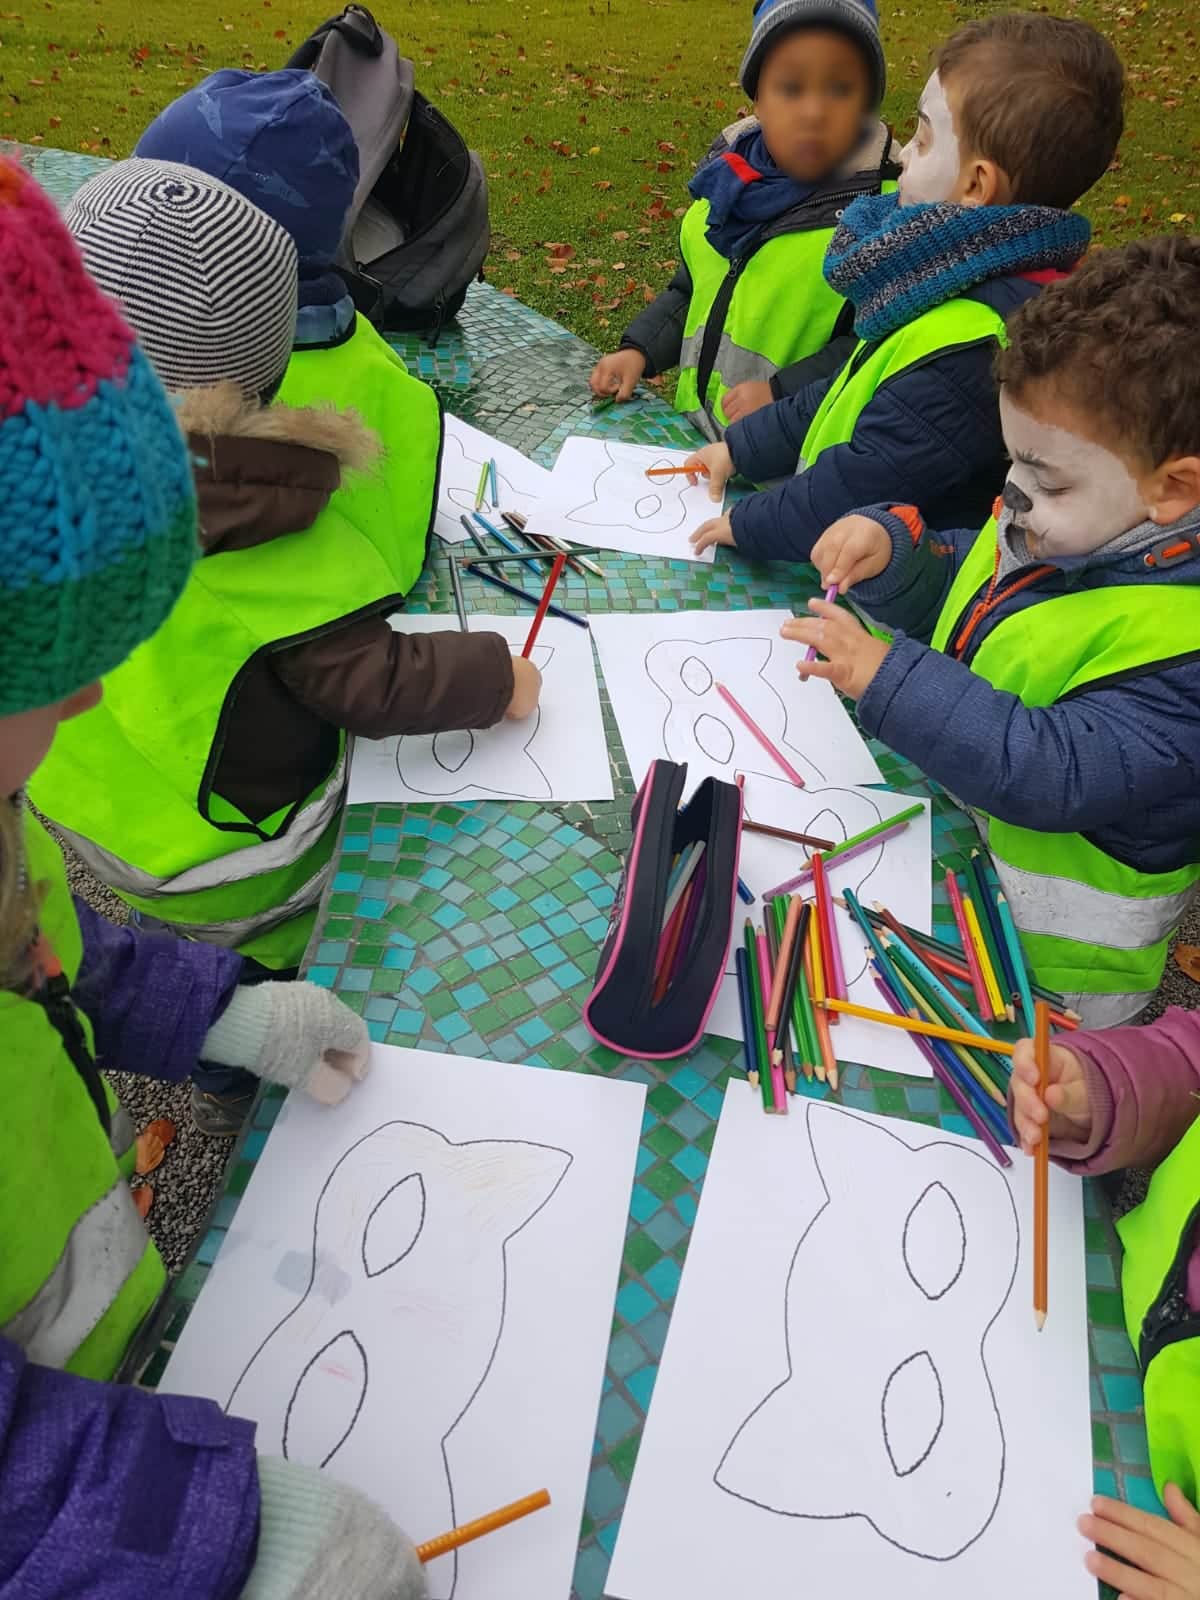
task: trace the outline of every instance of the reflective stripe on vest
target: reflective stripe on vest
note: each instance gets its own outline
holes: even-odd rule
[[[740,269],[726,310],[712,370],[702,399],[698,390],[699,363],[713,307],[732,270],[730,261],[713,248],[707,238],[708,200],[693,202],[681,224],[681,253],[692,279],[692,292],[686,316],[675,405],[710,439],[719,439],[728,421],[720,405],[726,391],[742,381],[770,379],[776,371],[822,349],[829,342],[844,302],[823,279],[822,264],[833,226],[783,234],[762,244]]]
[[[412,498],[337,492],[309,529],[242,550],[218,552],[201,560],[166,624],[105,680],[104,698],[94,711],[65,725],[29,789],[35,803],[76,841],[95,872],[132,904],[188,932],[242,944],[244,930],[259,931],[314,903],[334,848],[344,789],[345,738],[327,776],[273,817],[252,821],[212,790],[227,725],[248,666],[269,652],[334,633],[350,621],[394,611],[413,574],[413,548],[423,551],[434,508],[433,483],[441,445],[441,408],[429,388],[393,371],[391,454],[411,463],[420,483]],[[256,957],[277,968],[299,962],[308,929],[282,927],[269,952],[255,950]],[[308,363],[334,361],[359,345],[358,332],[343,348],[293,358]],[[329,394],[330,399],[354,405],[357,396]]]
[[[1161,1496],[1167,1481],[1177,1482],[1191,1502],[1196,1503],[1200,1480],[1200,1315],[1187,1313],[1186,1303],[1175,1305],[1160,1318],[1161,1309],[1181,1294],[1195,1239],[1195,1219],[1200,1203],[1200,1116],[1171,1154],[1157,1167],[1144,1202],[1115,1223],[1126,1253],[1121,1274],[1126,1326],[1139,1361],[1143,1363],[1144,1404],[1151,1463],[1156,1488]]]
[[[89,1093],[41,1004],[8,992],[0,995],[0,1075],[5,1108],[0,1169],[0,1334],[19,1343],[34,1360],[102,1380],[113,1376],[131,1338],[152,1307],[166,1280],[162,1264],[138,1217],[122,1169],[133,1166],[133,1127],[104,1081],[112,1122],[107,1137]],[[23,822],[30,880],[46,886],[40,924],[71,983],[78,972],[83,948],[59,850],[30,813]],[[86,1017],[79,1015],[89,1050],[93,1040]]]
[[[861,343],[827,390],[806,434],[797,471],[805,471],[825,449],[850,441],[860,414],[881,386],[894,377],[949,350],[988,342],[1007,343],[1004,319],[999,313],[978,301],[964,297],[946,301],[875,344]]]
[[[1038,981],[1069,999],[1089,1027],[1112,1026],[1136,1014],[1157,989],[1172,936],[1200,879],[1200,863],[1161,873],[1142,872],[1113,859],[1081,834],[1031,830],[980,814],[981,824]],[[1200,635],[1200,587],[1180,579],[1169,585],[1126,584],[1056,595],[1003,617],[987,633],[970,662],[971,669],[998,689],[1016,695],[1028,707],[1048,707],[1096,682],[1155,668],[1155,664],[1194,651]],[[989,584],[996,567],[998,533],[994,519],[983,529],[957,574],[933,635],[932,648],[951,652],[974,602]]]

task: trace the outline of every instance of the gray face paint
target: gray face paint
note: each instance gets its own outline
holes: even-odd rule
[[[1005,484],[1002,499],[1004,505],[1018,516],[1030,512],[1033,508],[1033,502],[1019,487],[1016,483],[1009,480]]]

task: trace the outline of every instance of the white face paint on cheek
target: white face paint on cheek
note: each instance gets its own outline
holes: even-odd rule
[[[1089,554],[1146,519],[1148,510],[1124,461],[1101,445],[1041,421],[1015,404],[1002,388],[1000,396],[1001,429],[1013,463],[1007,478],[1032,504],[1016,512],[1016,522],[1024,532],[1030,555],[1037,559]]]
[[[959,147],[952,115],[938,74],[934,73],[927,82],[919,106],[930,125],[901,151],[902,174],[899,184],[900,205],[948,201],[954,191],[960,167]],[[918,148],[918,139],[924,147]]]

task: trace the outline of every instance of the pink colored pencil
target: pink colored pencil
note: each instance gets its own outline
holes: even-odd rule
[[[554,560],[541,598],[522,652],[522,658],[529,658],[551,601],[554,592],[567,560],[567,552],[560,552]]]
[[[975,1000],[981,1016],[990,1016],[992,1012],[990,1001],[974,944],[965,916],[961,894],[955,873],[947,868],[945,875],[945,884],[968,968]]]
[[[770,740],[725,686],[717,681],[715,686],[720,696],[790,780],[799,788],[806,787],[803,778],[790,764],[781,752]]]
[[[848,996],[844,968],[832,902],[825,873],[825,864],[819,851],[812,858],[814,891],[821,920],[822,949],[826,960],[826,991],[831,997],[846,1000]],[[829,1020],[833,1024],[838,1013],[832,1013]]]
[[[759,930],[757,934],[758,959],[764,1020],[769,1012],[772,989],[772,973],[769,950],[765,930]],[[776,1113],[786,1113],[786,1090],[782,1065],[771,1062],[771,1083],[773,1108]],[[774,1046],[774,1030],[768,1030],[766,1036],[768,1061],[770,1062]]]
[[[824,866],[827,873],[904,831],[909,826],[906,819],[874,835],[860,844],[826,857]],[[786,895],[807,884],[813,876],[811,862],[795,877],[765,892],[761,898],[767,902],[779,895]]]
[[[824,593],[824,599],[826,603],[830,603],[836,599],[838,591],[838,584],[828,585]],[[818,651],[816,645],[809,647],[803,659],[806,664],[817,659]]]

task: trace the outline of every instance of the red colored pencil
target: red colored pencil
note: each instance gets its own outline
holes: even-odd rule
[[[813,889],[820,930],[820,940],[823,962],[825,992],[834,998],[847,999],[844,973],[839,946],[833,921],[833,913],[822,854],[818,852],[811,857]],[[840,1020],[837,1013],[829,1013],[830,1024],[835,1024]]]
[[[566,552],[560,552],[554,560],[541,598],[522,652],[522,658],[529,658],[552,598],[555,589],[567,560]]]

